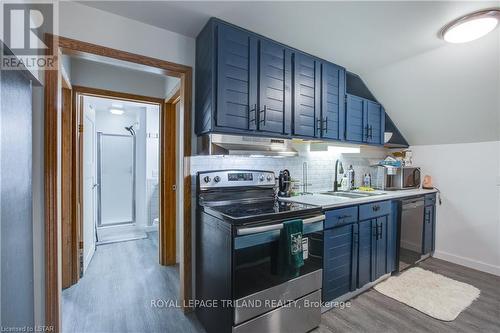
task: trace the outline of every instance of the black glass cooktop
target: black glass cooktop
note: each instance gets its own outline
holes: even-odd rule
[[[223,218],[235,221],[236,222],[246,220],[260,220],[272,218],[288,218],[301,215],[304,213],[312,213],[316,211],[321,211],[321,207],[297,203],[277,201],[264,201],[264,202],[237,204],[233,204],[218,206],[213,206],[209,208],[222,216]]]

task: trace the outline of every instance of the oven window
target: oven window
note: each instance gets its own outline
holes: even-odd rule
[[[279,239],[279,232],[274,231],[272,237],[267,237],[263,234],[249,235],[256,237],[252,240],[250,236],[245,236],[249,242],[249,246],[243,246],[235,250],[233,279],[234,283],[234,298],[238,299],[283,283],[293,278],[279,272],[278,261]],[[322,268],[323,238],[323,231],[305,234],[304,233],[303,238],[307,238],[308,245],[307,258],[304,259],[304,265],[300,268],[299,277]],[[267,242],[261,240],[269,238]]]

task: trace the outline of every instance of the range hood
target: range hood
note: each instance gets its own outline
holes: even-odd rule
[[[386,113],[385,120],[384,147],[389,148],[408,148],[409,144],[397,128],[394,123]],[[346,89],[347,93],[367,99],[379,103],[363,81],[359,75],[347,71],[346,76]]]
[[[290,140],[278,138],[270,138],[222,134],[212,133],[199,137],[198,138],[198,154],[203,155],[232,155],[255,156],[294,156],[298,155],[297,151],[292,147],[292,141]]]

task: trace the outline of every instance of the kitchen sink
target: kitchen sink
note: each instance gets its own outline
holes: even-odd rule
[[[361,198],[374,196],[383,195],[386,193],[374,192],[376,193],[368,192],[340,192],[342,191],[337,192],[331,191],[320,193],[322,194],[334,196],[338,197],[351,198]]]

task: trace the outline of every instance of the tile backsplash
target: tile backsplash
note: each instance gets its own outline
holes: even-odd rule
[[[304,162],[307,163],[308,175],[308,192],[316,192],[332,190],[333,186],[335,163],[337,159],[341,160],[345,171],[351,164],[355,172],[355,186],[361,186],[365,174],[372,172],[370,165],[375,163],[384,158],[388,152],[384,148],[361,147],[360,153],[339,154],[334,152],[310,152],[301,156],[291,157],[248,157],[231,155],[217,156],[210,156],[200,155],[191,157],[191,173],[194,177],[198,171],[205,171],[227,169],[251,169],[273,171],[278,175],[280,170],[287,169],[290,171],[292,178],[297,180],[302,184]]]

